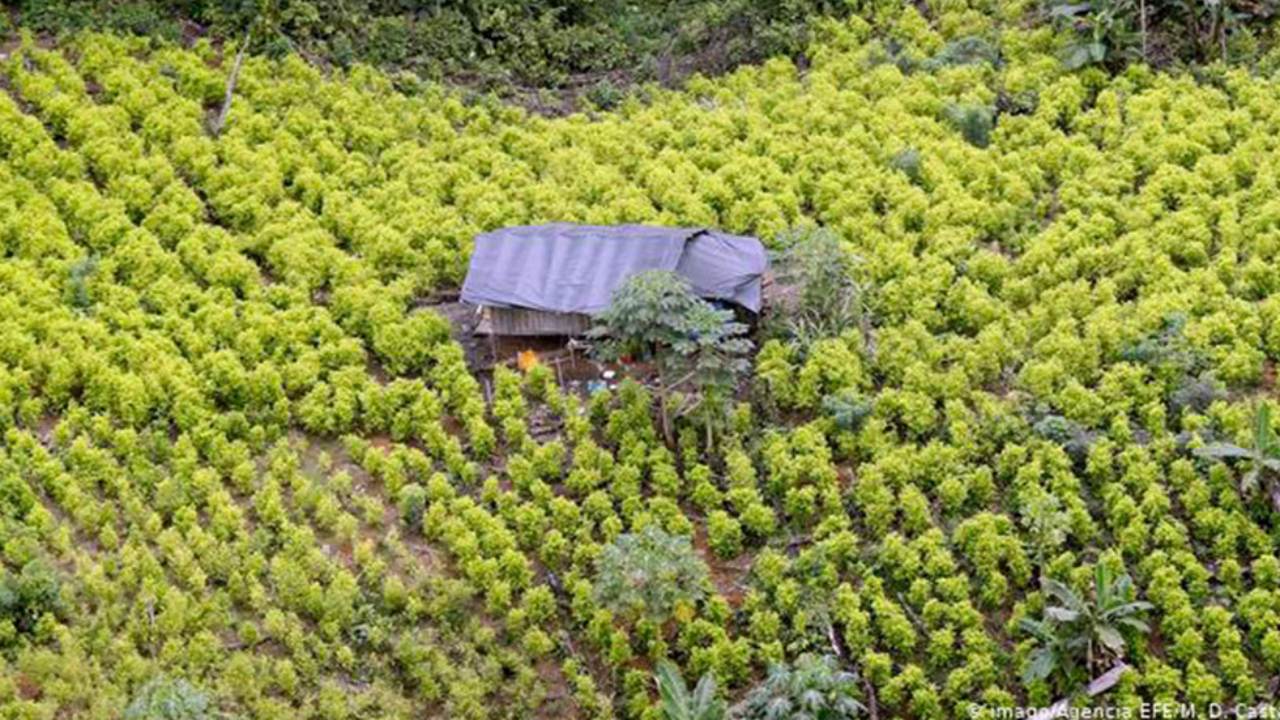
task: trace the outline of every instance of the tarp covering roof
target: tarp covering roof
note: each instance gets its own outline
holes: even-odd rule
[[[761,278],[767,267],[767,255],[759,239],[697,228],[669,228],[638,225],[594,226],[560,223],[546,225],[511,227],[477,235],[461,297],[463,302],[495,307],[518,307],[551,312],[596,314],[609,306],[613,292],[630,276],[648,270],[671,270],[685,277],[699,296],[734,302],[756,313],[761,308]]]

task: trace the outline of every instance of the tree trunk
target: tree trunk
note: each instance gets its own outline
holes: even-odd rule
[[[668,406],[668,396],[669,388],[660,370],[658,376],[657,404],[661,430],[665,444],[671,448],[675,448],[675,441],[672,429]]]
[[[1148,63],[1148,41],[1147,18],[1146,0],[1140,0],[1139,6],[1140,10],[1139,18],[1140,20],[1141,45],[1142,61]]]
[[[1221,53],[1223,63],[1228,62],[1228,32],[1227,19],[1225,15],[1229,10],[1225,7],[1219,10],[1224,14],[1219,28],[1220,36]]]
[[[223,103],[218,114],[210,127],[210,133],[215,139],[219,136],[225,125],[231,108],[234,92],[243,62],[252,38],[253,23],[251,22],[242,44],[239,48],[227,83]]]

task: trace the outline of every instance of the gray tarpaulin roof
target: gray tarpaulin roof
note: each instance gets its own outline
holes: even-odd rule
[[[672,270],[686,278],[699,296],[731,301],[757,313],[761,306],[761,277],[767,267],[767,256],[761,242],[754,238],[695,228],[667,228],[637,225],[591,226],[562,223],[548,225],[511,227],[477,235],[461,297],[464,302],[495,307],[518,307],[551,312],[596,314],[608,307],[614,290],[632,275],[648,270]]]

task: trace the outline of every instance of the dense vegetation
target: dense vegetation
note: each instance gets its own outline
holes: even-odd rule
[[[654,80],[671,86],[693,73],[715,74],[781,54],[803,61],[820,18],[844,18],[852,12],[867,17],[894,12],[900,3],[890,0],[525,0],[517,3],[486,0],[154,0],[14,0],[11,19],[0,13],[0,35],[15,25],[57,35],[89,29],[143,34],[166,40],[188,42],[198,37],[243,43],[246,36],[253,51],[277,57],[294,51],[322,65],[346,68],[357,62],[520,98],[528,107],[555,113],[582,101],[608,108],[638,84]],[[1036,0],[1021,3],[1001,20],[1024,26],[1054,26],[1067,38],[1058,55],[1070,69],[1096,64],[1114,70],[1136,61],[1160,67],[1220,61],[1256,66],[1275,45],[1276,0],[1085,0]],[[945,61],[974,56],[998,59],[989,37],[974,36],[952,48]],[[929,20],[940,3],[917,4]]]
[[[694,71],[715,73],[777,54],[799,55],[807,46],[813,18],[847,13],[851,5],[833,0],[526,0],[517,3],[486,0],[439,0],[415,3],[402,0],[20,0],[16,5],[21,26],[52,33],[110,29],[176,40],[193,34],[240,41],[251,27],[255,28],[254,50],[277,56],[296,50],[312,59],[344,67],[358,61],[435,78],[443,77],[484,88],[510,89],[511,84],[538,86],[582,85],[597,102],[611,102],[626,83],[651,80],[674,81]]]
[[[1050,702],[1121,658],[1131,665],[1107,701],[1264,702],[1280,669],[1280,564],[1272,415],[1280,334],[1280,79],[1217,64],[1194,75],[1063,67],[1074,34],[1016,24],[1028,7],[1016,1],[952,0],[825,23],[805,72],[785,58],[626,101],[616,112],[548,119],[499,105],[471,104],[431,85],[406,92],[368,67],[328,76],[296,56],[247,60],[225,130],[215,139],[205,129],[222,98],[228,63],[205,41],[185,50],[144,39],[85,34],[48,50],[27,38],[0,66],[0,708],[11,717],[155,717],[163,706],[184,717],[661,717],[665,711],[769,718],[769,707],[814,707],[826,717],[957,718],[971,707]],[[675,414],[668,443],[650,390],[632,381],[586,398],[559,387],[547,366],[477,378],[427,297],[459,283],[473,233],[500,225],[549,220],[717,225],[777,242],[794,274],[827,288],[763,327],[747,382],[708,439],[703,417]],[[998,53],[968,53],[978,36]]]

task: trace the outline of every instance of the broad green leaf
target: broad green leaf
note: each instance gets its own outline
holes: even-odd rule
[[[1124,641],[1123,637],[1115,627],[1108,625],[1101,625],[1097,627],[1097,633],[1099,641],[1108,649],[1117,654],[1123,651],[1124,647]]]

